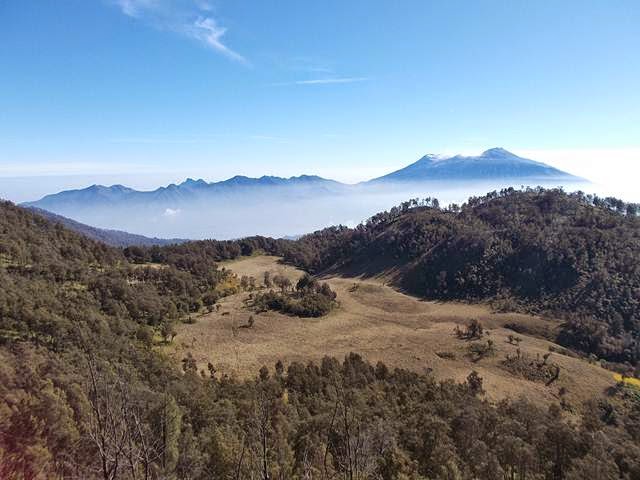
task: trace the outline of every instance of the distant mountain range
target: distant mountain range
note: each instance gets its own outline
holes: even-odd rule
[[[150,191],[140,191],[121,185],[104,186],[98,185],[48,195],[39,200],[21,205],[40,208],[82,223],[101,227],[94,235],[104,235],[104,230],[129,231],[153,237],[208,238],[227,239],[258,234],[280,237],[299,232],[304,233],[335,224],[354,225],[378,211],[386,209],[404,200],[418,196],[436,196],[446,203],[463,201],[469,196],[508,186],[535,185],[557,186],[580,182],[584,180],[540,162],[522,158],[501,148],[493,148],[477,156],[450,156],[426,155],[416,162],[382,177],[351,185],[312,175],[285,178],[270,176],[255,178],[240,176],[217,182],[189,179],[179,184],[173,184]],[[146,239],[144,244],[162,241],[156,238]],[[123,242],[134,241],[123,237]]]
[[[235,176],[224,181],[209,183],[201,179],[195,180],[190,178],[179,184],[173,184],[150,191],[138,191],[122,185],[113,185],[108,187],[100,185],[93,185],[83,189],[69,190],[54,194],[48,195],[37,201],[24,203],[23,206],[32,206],[59,213],[68,212],[68,210],[78,208],[83,209],[108,206],[124,203],[130,206],[141,205],[151,205],[173,207],[199,200],[215,197],[231,199],[235,197],[241,198],[248,193],[254,194],[268,192],[270,196],[282,193],[290,193],[293,189],[299,194],[312,194],[339,193],[348,185],[316,176],[302,175],[297,177],[284,178],[272,176],[263,176],[259,178],[252,178],[244,176]]]
[[[383,176],[355,185],[349,185],[317,176],[308,175],[286,178],[271,176],[252,178],[244,176],[235,176],[224,181],[209,183],[201,179],[195,180],[190,178],[179,184],[173,184],[150,191],[138,191],[122,185],[103,186],[95,185],[80,190],[70,190],[48,195],[39,200],[22,204],[60,213],[76,208],[84,209],[99,206],[108,206],[124,202],[130,206],[138,204],[177,205],[208,197],[231,197],[266,192],[272,196],[282,193],[296,193],[300,195],[316,195],[343,193],[356,187],[394,183],[420,182],[475,181],[514,179],[551,180],[569,180],[580,181],[581,179],[543,163],[523,158],[501,148],[492,148],[477,156],[461,156],[443,157],[430,154],[403,168]]]

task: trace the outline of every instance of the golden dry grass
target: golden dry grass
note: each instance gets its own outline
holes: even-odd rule
[[[178,361],[191,351],[201,369],[210,361],[220,372],[241,377],[254,377],[261,366],[267,365],[270,369],[279,358],[285,362],[319,360],[326,355],[340,358],[351,352],[358,352],[372,362],[382,361],[390,367],[401,367],[421,372],[431,368],[438,378],[453,378],[461,382],[475,368],[484,379],[484,386],[490,399],[513,398],[523,395],[537,401],[557,400],[560,387],[567,389],[567,400],[577,405],[587,398],[601,394],[615,383],[610,372],[582,360],[554,353],[550,359],[561,367],[560,379],[550,386],[515,377],[499,366],[507,353],[514,354],[516,347],[508,342],[508,336],[514,334],[505,324],[514,323],[532,330],[555,329],[558,322],[527,315],[493,313],[487,306],[448,302],[428,302],[396,291],[379,279],[365,280],[333,276],[325,279],[338,294],[339,307],[327,316],[319,319],[304,319],[271,312],[256,314],[243,305],[249,294],[244,292],[221,299],[221,311],[201,316],[193,325],[180,325],[174,344],[166,349]],[[479,319],[491,333],[485,338],[494,341],[496,354],[475,363],[467,355],[468,342],[457,338],[453,333],[455,326],[465,324],[472,318]],[[255,276],[261,285],[264,271],[286,275],[294,282],[303,272],[280,263],[277,257],[256,256],[225,263],[225,267],[240,275]],[[538,338],[517,334],[523,339],[518,348],[532,358],[548,353],[552,343]],[[244,328],[250,315],[254,315],[254,328]]]

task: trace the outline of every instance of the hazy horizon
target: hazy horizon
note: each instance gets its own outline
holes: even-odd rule
[[[238,175],[258,178],[264,175],[286,178],[303,175],[314,175],[348,184],[355,184],[381,176],[403,167],[419,159],[415,158],[394,165],[358,170],[356,175],[346,175],[340,170],[320,172],[297,170],[289,170],[280,172],[237,169],[227,169],[225,173],[206,171],[177,170],[171,172],[125,173],[61,174],[9,176],[3,176],[0,170],[0,197],[18,203],[37,200],[49,194],[54,194],[62,191],[80,189],[96,184],[108,186],[121,184],[140,191],[150,191],[172,184],[179,184],[190,178],[214,182],[223,181]],[[626,201],[635,202],[640,201],[640,193],[636,187],[634,177],[628,175],[628,164],[634,162],[636,154],[640,159],[640,149],[636,152],[608,152],[598,151],[589,153],[582,151],[522,151],[514,152],[523,157],[542,162],[589,181],[594,193],[619,197]],[[461,152],[441,154],[446,155],[462,154],[467,155],[479,154],[482,150],[467,150]],[[614,156],[614,159],[604,159],[606,154]]]

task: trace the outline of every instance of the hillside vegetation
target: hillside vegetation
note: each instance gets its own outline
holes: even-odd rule
[[[89,240],[9,203],[0,203],[0,478],[15,479],[249,479],[329,478],[358,479],[524,479],[639,478],[640,406],[634,387],[619,385],[605,398],[597,398],[572,413],[560,401],[542,409],[524,400],[505,400],[495,405],[485,400],[482,376],[472,371],[463,382],[435,380],[434,375],[370,364],[355,353],[341,361],[328,357],[316,363],[277,363],[256,373],[255,380],[240,381],[218,371],[213,363],[204,372],[188,353],[177,364],[162,354],[159,346],[171,341],[174,325],[240,288],[236,277],[216,261],[261,250],[301,248],[307,240],[295,243],[258,239],[235,242],[206,242],[165,247],[117,249]]]
[[[562,344],[616,362],[638,363],[640,355],[640,222],[638,206],[610,198],[604,199],[579,193],[568,194],[560,190],[531,189],[524,191],[510,189],[471,199],[464,205],[439,208],[437,200],[412,201],[377,215],[355,228],[333,227],[311,234],[284,246],[287,261],[313,273],[336,269],[360,275],[374,274],[389,270],[394,276],[395,283],[410,292],[431,299],[477,301],[491,301],[497,308],[555,315],[566,319],[559,340]]]
[[[92,478],[99,470],[107,429],[124,441],[124,422],[142,422],[141,428],[152,428],[148,416],[167,402],[175,402],[165,395],[163,384],[178,375],[174,368],[151,350],[158,336],[171,336],[176,324],[208,301],[213,302],[225,294],[230,273],[218,270],[212,258],[185,259],[151,266],[132,264],[121,251],[72,232],[33,213],[5,202],[0,204],[0,413],[0,478],[66,478],[73,473],[74,478]],[[105,415],[113,415],[116,402],[119,409],[128,408],[126,418],[106,419]],[[123,463],[122,452],[109,451],[109,462]],[[141,442],[140,433],[131,442]]]

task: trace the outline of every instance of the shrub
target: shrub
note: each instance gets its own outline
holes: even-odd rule
[[[436,352],[436,354],[439,358],[450,360],[454,360],[457,358],[455,353],[454,352],[444,351],[443,351]]]
[[[153,342],[153,330],[149,327],[145,325],[140,325],[136,332],[136,339],[149,348]]]
[[[494,342],[490,339],[485,342],[475,342],[470,344],[468,350],[469,350],[469,354],[472,358],[472,361],[476,362],[484,358],[495,355],[495,349]]]
[[[502,363],[502,367],[511,373],[531,381],[539,381],[549,385],[559,378],[560,371],[560,367],[549,360],[551,353],[544,354],[541,361],[539,357],[534,360],[517,349],[515,355],[507,355],[505,359]]]
[[[457,337],[463,339],[472,340],[481,338],[485,332],[483,327],[481,323],[476,319],[472,319],[467,326],[462,329],[458,326],[456,326],[455,331]]]

